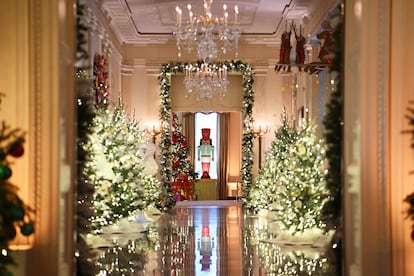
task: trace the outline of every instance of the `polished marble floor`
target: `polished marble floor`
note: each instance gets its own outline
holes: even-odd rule
[[[149,222],[145,222],[145,227],[136,227],[137,221],[129,221],[124,230],[107,233],[107,237],[111,242],[96,249],[99,253],[97,263],[100,270],[100,275],[229,275],[336,275],[333,254],[326,254],[326,249],[301,245],[289,246],[274,243],[273,235],[268,231],[267,224],[257,217],[246,214],[238,201],[209,201],[179,202],[170,213],[162,215]]]

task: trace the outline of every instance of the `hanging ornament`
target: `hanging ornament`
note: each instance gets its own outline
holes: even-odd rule
[[[14,146],[13,146],[10,151],[10,153],[12,156],[18,158],[16,157],[21,157],[24,153],[24,148],[22,144],[18,144]]]
[[[10,168],[6,166],[0,166],[0,179],[6,180],[7,179],[12,175],[12,172]]]
[[[17,221],[22,220],[25,214],[24,209],[23,210],[22,206],[18,205],[19,206],[14,206],[10,209],[10,213],[11,217],[14,221]]]
[[[34,225],[31,223],[27,223],[23,224],[20,230],[23,235],[28,236],[32,234],[33,232],[34,234]]]

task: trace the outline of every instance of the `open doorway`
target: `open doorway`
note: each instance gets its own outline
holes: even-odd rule
[[[194,149],[196,149],[196,157],[194,160],[194,168],[196,173],[201,177],[206,169],[205,167],[203,170],[203,163],[208,163],[208,174],[211,179],[217,179],[217,160],[218,162],[217,154],[220,150],[217,143],[218,127],[217,120],[218,114],[215,112],[206,114],[198,112],[195,115],[195,129],[194,127],[195,134]],[[210,141],[210,145],[207,145],[207,151],[203,150],[204,146],[203,144],[204,136]],[[206,134],[208,129],[208,136]]]

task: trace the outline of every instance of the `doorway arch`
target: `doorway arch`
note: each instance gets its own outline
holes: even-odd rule
[[[161,204],[164,210],[174,207],[176,201],[172,190],[171,183],[172,170],[171,169],[171,120],[172,116],[171,101],[171,74],[183,74],[187,65],[199,67],[202,62],[189,63],[175,62],[171,62],[162,65],[158,79],[160,87],[160,109],[159,109],[161,125],[160,156],[160,177],[162,189],[161,194]],[[243,202],[249,192],[252,183],[253,149],[254,135],[252,130],[253,120],[252,111],[254,103],[253,78],[253,67],[249,64],[244,63],[238,60],[234,61],[225,61],[216,64],[219,66],[226,65],[229,72],[241,73],[242,77],[243,101],[241,110],[242,114],[242,143],[241,147],[242,157],[240,177],[242,188],[242,194]]]

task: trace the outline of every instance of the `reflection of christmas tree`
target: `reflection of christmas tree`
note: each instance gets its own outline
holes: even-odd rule
[[[0,275],[12,275],[7,269],[7,265],[15,264],[13,259],[9,254],[8,248],[10,243],[16,236],[18,231],[24,236],[30,236],[34,231],[34,227],[33,222],[30,216],[33,212],[33,210],[27,206],[17,194],[18,187],[9,182],[12,172],[9,158],[12,157],[17,158],[22,156],[24,152],[23,142],[24,143],[23,133],[18,129],[13,130],[3,122],[0,129]]]
[[[117,238],[123,238],[114,233],[111,237],[114,244],[103,250],[99,249],[99,257],[97,260],[97,265],[100,271],[100,275],[143,275],[141,276],[152,274],[151,270],[146,271],[149,253],[154,251],[159,245],[159,239],[157,231],[152,228],[154,227],[149,227],[147,232],[142,234],[142,236],[132,239],[131,239],[130,234],[128,240],[120,240]]]
[[[94,154],[94,158],[87,168],[91,179],[95,186],[94,205],[96,215],[93,219],[93,225],[97,230],[103,226],[112,224],[121,218],[133,215],[136,211],[145,209],[149,205],[158,200],[159,191],[156,190],[158,180],[148,177],[144,180],[142,173],[143,168],[142,161],[142,157],[139,153],[139,144],[147,142],[147,137],[144,131],[140,130],[138,124],[129,120],[125,114],[121,105],[114,110],[103,108],[98,109],[98,113],[94,122],[95,128],[95,132],[91,137],[91,143]],[[145,188],[149,188],[149,193]]]
[[[248,258],[245,262],[251,266],[244,268],[246,274],[251,274],[254,267],[259,266],[265,270],[265,275],[272,275],[276,276],[283,275],[336,275],[330,257],[324,252],[324,248],[315,248],[308,246],[289,246],[273,243],[274,239],[274,235],[269,230],[267,222],[260,218],[246,218],[243,234],[243,240],[246,245],[245,248],[250,248],[251,252],[245,251],[244,258]],[[254,263],[258,258],[259,265]]]
[[[289,127],[285,111],[282,116],[282,125],[275,133],[275,139],[272,143],[270,148],[266,153],[266,157],[264,166],[259,173],[258,179],[256,181],[250,192],[248,206],[253,208],[253,210],[258,211],[262,209],[266,209],[275,202],[275,194],[280,181],[280,177],[285,174],[286,167],[289,157],[289,146],[294,143],[297,138],[297,134],[295,130]]]
[[[178,117],[174,112],[173,116],[172,131],[172,165],[173,169],[172,176],[172,181],[194,181],[194,172],[189,155],[189,148],[186,137],[182,133],[182,125],[178,121]]]
[[[329,263],[327,258],[322,255],[317,249],[303,246],[298,248],[292,247],[281,247],[280,245],[264,242],[260,242],[257,247],[258,249],[259,260],[267,275],[282,276],[289,276],[294,275],[298,276],[317,275],[332,275],[332,268]]]
[[[282,229],[294,234],[311,229],[323,229],[325,226],[320,219],[320,215],[321,209],[327,197],[328,192],[326,188],[326,176],[325,151],[323,141],[317,139],[316,135],[315,126],[311,125],[309,120],[305,119],[303,122],[296,141],[289,147],[289,157],[285,162],[285,169],[283,175],[279,177],[280,181],[275,197],[276,202],[280,205],[280,211],[276,212],[277,220],[283,225]]]
[[[173,210],[174,214],[170,213],[165,213],[159,221],[158,226],[158,230],[160,234],[160,240],[158,252],[159,268],[159,275],[194,275],[194,251],[195,247],[194,234],[194,226],[188,225],[182,225],[184,220],[192,221],[191,211],[186,208],[178,208]]]

